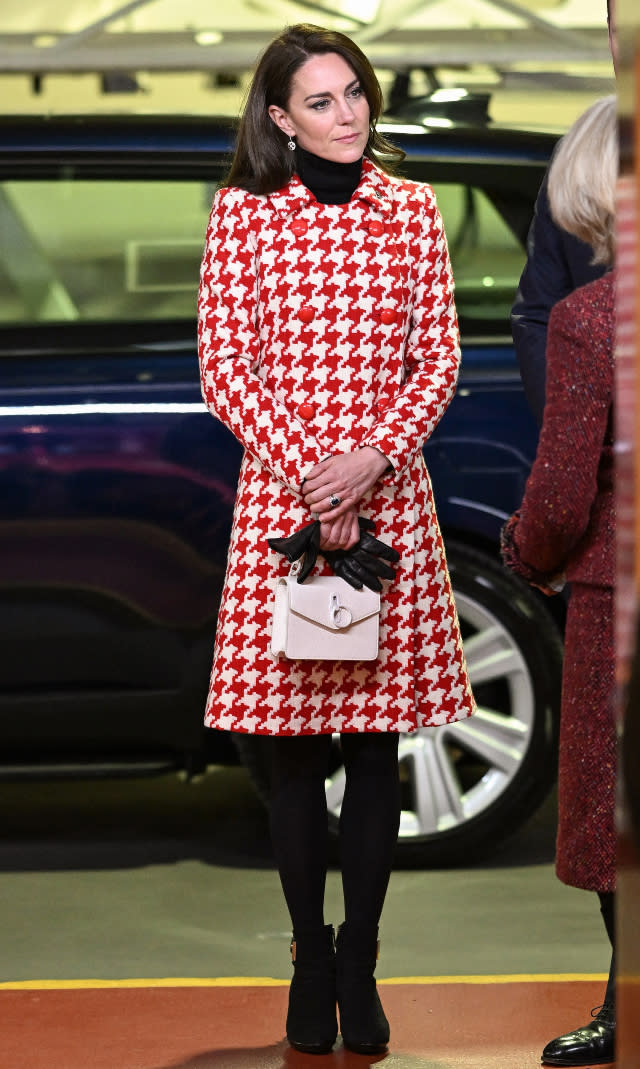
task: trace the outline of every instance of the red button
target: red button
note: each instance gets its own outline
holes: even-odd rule
[[[396,311],[390,308],[385,308],[381,310],[380,316],[381,322],[386,325],[392,324],[396,318]]]
[[[314,417],[316,410],[316,406],[307,402],[298,406],[297,412],[301,419],[305,420],[309,420]]]
[[[310,306],[304,306],[300,308],[299,317],[303,323],[307,324],[313,320],[315,313],[314,309]]]
[[[379,220],[372,220],[368,226],[369,233],[374,236],[380,236],[384,231],[384,224]]]
[[[307,233],[308,225],[306,221],[302,219],[294,219],[291,224],[291,229],[292,233],[296,236],[303,236]]]

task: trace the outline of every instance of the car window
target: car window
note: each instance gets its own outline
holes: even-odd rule
[[[0,324],[78,321],[121,321],[193,317],[204,233],[216,185],[201,181],[99,181],[62,179],[46,181],[8,181],[0,184],[0,230],[4,236],[0,248]]]
[[[193,318],[205,229],[216,184],[200,180],[93,180],[65,177],[41,181],[17,180],[0,183],[0,325],[77,322],[121,322]],[[460,183],[436,182],[434,188],[448,238],[456,286],[456,300],[461,320],[506,323],[524,260],[524,249],[505,219],[487,191]]]
[[[519,240],[485,190],[462,184],[448,183],[434,183],[433,187],[445,227],[455,283],[456,304],[461,320],[503,320],[508,318],[525,258],[525,252]]]

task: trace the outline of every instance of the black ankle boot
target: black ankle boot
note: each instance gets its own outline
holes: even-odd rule
[[[593,1021],[588,1025],[554,1039],[546,1045],[542,1053],[542,1065],[568,1067],[595,1066],[615,1062],[615,1006],[606,1002],[592,1012]]]
[[[294,972],[290,987],[286,1030],[288,1042],[297,1050],[312,1054],[324,1054],[330,1051],[337,1037],[335,943],[333,926],[329,925],[318,929],[295,931],[292,939],[291,950]]]
[[[358,931],[346,923],[339,926],[336,944],[337,997],[340,1014],[340,1028],[345,1047],[357,1053],[370,1054],[384,1051],[388,1045],[390,1034],[389,1025],[380,1001],[374,976],[378,952],[377,929]]]

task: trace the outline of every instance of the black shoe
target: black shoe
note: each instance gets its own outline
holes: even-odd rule
[[[339,927],[336,944],[337,993],[340,1016],[340,1029],[345,1047],[357,1053],[366,1054],[380,1053],[386,1050],[390,1036],[389,1024],[383,1010],[377,990],[374,975],[378,951],[377,928],[367,932],[358,932],[346,923]]]
[[[607,1002],[592,1011],[593,1022],[583,1027],[555,1039],[546,1045],[542,1053],[542,1065],[570,1067],[592,1066],[606,1064],[615,1061],[615,1007]]]
[[[333,926],[329,925],[315,930],[296,931],[291,942],[291,949],[294,972],[290,987],[286,1031],[288,1041],[294,1049],[311,1054],[325,1054],[331,1050],[337,1037],[335,941]]]

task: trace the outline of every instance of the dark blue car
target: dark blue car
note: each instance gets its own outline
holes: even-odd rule
[[[195,297],[206,222],[214,190],[225,174],[232,134],[228,122],[188,118],[22,118],[0,118],[0,651],[0,774],[9,777],[56,774],[101,775],[184,769],[191,773],[238,756],[229,737],[203,729],[202,720],[240,453],[237,443],[206,411],[200,397],[195,337]],[[555,139],[551,136],[441,122],[435,126],[390,124],[389,133],[408,151],[404,174],[434,185],[448,234],[463,338],[462,374],[456,398],[425,449],[445,539],[479,714],[469,722],[418,732],[400,742],[404,798],[398,859],[427,865],[467,859],[494,844],[531,814],[553,783],[561,654],[558,622],[537,595],[500,567],[497,549],[500,525],[519,503],[536,445],[536,428],[523,396],[509,332],[508,314],[524,258],[524,243],[535,195]],[[267,790],[261,740],[242,737],[239,751],[260,790]],[[342,793],[342,766],[336,745],[335,768],[326,785],[332,822],[337,821]]]

